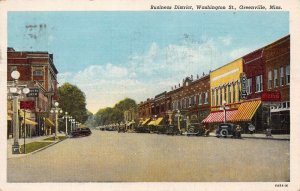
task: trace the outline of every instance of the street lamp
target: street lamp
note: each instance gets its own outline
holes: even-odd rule
[[[13,96],[13,130],[14,142],[12,146],[12,153],[14,154],[18,154],[20,153],[19,136],[19,120],[18,109],[19,95],[23,94],[22,93],[26,95],[27,94],[30,92],[29,88],[22,86],[18,86],[18,80],[20,76],[20,73],[16,70],[11,73],[11,76],[13,79],[14,80],[12,85],[9,89],[9,93]],[[24,120],[25,122],[25,119]]]
[[[65,124],[66,122],[66,127],[65,134],[68,135],[68,119],[72,118],[69,114],[68,116],[68,112],[65,112],[65,116],[62,117],[66,119]]]
[[[53,108],[52,107],[50,111],[53,115],[54,112],[55,116],[55,141],[58,137],[57,138],[58,127],[58,117],[59,113],[63,113],[63,110],[57,106],[59,106],[59,103],[57,102],[56,101],[54,105],[56,106]]]
[[[72,116],[70,119],[71,125],[71,131],[74,131],[74,126],[75,120]]]
[[[224,123],[226,123],[226,118],[227,118],[226,114],[226,110],[230,108],[226,106],[226,102],[224,99],[223,104],[220,108],[220,109],[224,111]]]
[[[181,115],[180,110],[177,110],[177,114],[174,116],[178,118],[177,123],[178,121],[178,129],[180,132],[180,117]]]

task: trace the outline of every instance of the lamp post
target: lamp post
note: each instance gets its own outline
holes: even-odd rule
[[[220,108],[220,109],[224,111],[224,122],[225,124],[227,120],[225,119],[227,118],[226,114],[226,110],[230,108],[226,106],[226,102],[224,99],[223,104]]]
[[[54,103],[55,107],[50,110],[50,112],[55,114],[55,141],[58,137],[57,138],[58,127],[58,117],[59,113],[63,113],[62,109],[58,107],[59,105],[59,103],[57,102]]]
[[[180,131],[181,130],[180,127],[180,117],[181,115],[180,110],[177,110],[177,114],[176,114],[178,125],[178,130]]]
[[[72,118],[70,117],[72,116],[68,115],[68,112],[65,112],[65,116],[62,117],[65,118],[66,127],[65,132],[66,135],[68,135],[68,119]]]
[[[11,76],[14,80],[12,85],[9,89],[9,93],[12,94],[13,98],[13,130],[14,142],[12,146],[12,153],[15,154],[20,154],[19,135],[19,118],[18,109],[19,95],[24,94],[28,94],[30,90],[26,87],[18,86],[18,80],[20,76],[20,73],[16,70],[11,73]],[[25,119],[24,120],[25,122]]]

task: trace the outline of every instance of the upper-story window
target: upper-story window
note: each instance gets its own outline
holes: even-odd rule
[[[224,90],[224,99],[226,102],[227,98],[227,89],[225,85]]]
[[[214,106],[215,105],[214,96],[215,91],[213,90],[211,91],[212,97],[212,106]],[[200,99],[200,94],[199,96],[199,101]],[[199,103],[200,105],[200,102]]]
[[[194,95],[194,101],[193,105],[196,105],[197,100],[196,99],[196,95]]]
[[[33,75],[36,76],[42,76],[44,73],[42,69],[36,69],[33,71]]]
[[[284,68],[282,67],[280,67],[280,86],[283,86],[284,84]]]
[[[217,106],[219,102],[217,101],[219,101],[218,97],[219,99],[218,90],[217,88],[216,90],[216,104]]]
[[[199,93],[199,105],[202,105],[202,93]]]
[[[228,103],[231,103],[231,85],[228,85]]]
[[[261,92],[263,89],[262,90],[263,86],[263,82],[262,75],[258,75],[260,76],[256,76],[256,92]]]
[[[278,70],[276,69],[274,69],[274,88],[278,86]]]
[[[220,105],[222,105],[222,87],[220,90]]]
[[[192,99],[193,98],[189,97],[188,107],[190,107],[192,104]]]
[[[236,94],[235,96],[236,92],[235,94],[236,90],[236,84],[234,82],[233,87],[233,103],[235,103],[236,99]]]
[[[247,91],[248,95],[252,93],[252,78],[248,78],[247,81]]]
[[[207,104],[208,102],[208,92],[205,92],[205,96],[204,100],[205,98],[204,103]]]
[[[272,87],[272,70],[269,70],[268,73],[268,89],[271,89]]]
[[[290,84],[290,65],[287,65],[286,68],[286,85]]]

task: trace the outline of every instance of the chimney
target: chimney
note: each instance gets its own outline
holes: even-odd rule
[[[179,83],[178,87],[180,87],[180,83]]]
[[[199,74],[197,74],[197,79],[199,79]]]
[[[176,90],[176,86],[175,84],[175,88]]]
[[[204,71],[203,73],[203,77],[205,75]]]
[[[191,75],[191,80],[193,80],[193,75]]]

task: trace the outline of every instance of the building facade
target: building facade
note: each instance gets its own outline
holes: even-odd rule
[[[29,100],[34,101],[35,105],[34,110],[31,110],[27,115],[29,119],[25,119],[30,123],[32,120],[29,134],[34,136],[37,135],[51,134],[54,130],[53,117],[49,115],[49,111],[54,104],[58,97],[57,86],[57,74],[58,72],[54,64],[53,59],[53,55],[46,52],[15,51],[13,48],[8,48],[7,55],[7,84],[9,88],[13,82],[11,75],[11,73],[16,70],[20,73],[20,77],[18,80],[18,85],[26,86],[32,91],[36,92],[35,96],[31,96],[27,95],[21,100]],[[11,116],[8,119],[8,138],[13,135],[12,129]],[[8,99],[8,115],[11,115],[12,102],[9,96]]]

